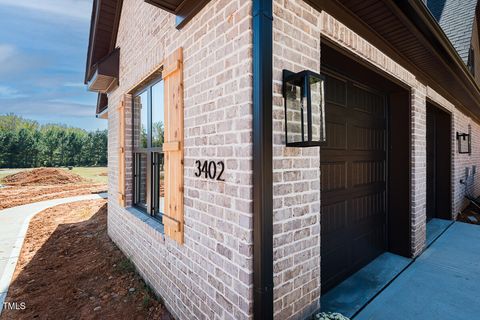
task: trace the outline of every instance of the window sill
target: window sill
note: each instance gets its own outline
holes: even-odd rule
[[[149,226],[155,231],[159,233],[163,236],[164,236],[164,225],[154,218],[150,216],[144,212],[134,207],[129,207],[125,209],[134,216]]]

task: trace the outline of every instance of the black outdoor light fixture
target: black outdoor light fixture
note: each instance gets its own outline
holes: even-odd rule
[[[471,152],[471,134],[470,132],[471,130],[469,125],[469,133],[459,133],[458,131],[456,135],[458,147],[458,153],[463,154],[470,154]]]
[[[326,140],[325,131],[325,113],[324,90],[324,76],[307,70],[296,73],[287,70],[283,70],[283,94],[285,106],[285,122],[286,146],[291,147],[308,147],[319,146]]]

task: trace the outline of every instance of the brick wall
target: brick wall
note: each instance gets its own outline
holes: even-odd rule
[[[411,170],[410,174],[411,184],[411,207],[410,211],[411,217],[411,251],[413,256],[419,255],[425,246],[426,234],[426,158],[426,87],[419,83],[411,88]]]
[[[274,81],[273,104],[273,199],[274,211],[273,215],[274,249],[274,307],[275,319],[304,318],[319,308],[320,286],[320,152],[319,147],[307,148],[285,148],[284,109],[282,91],[282,69],[298,72],[307,69],[320,73],[320,16],[309,6],[300,0],[274,0],[273,41],[273,77]]]
[[[251,319],[253,286],[252,269],[252,66],[251,2],[239,0],[213,0],[181,30],[176,29],[174,16],[142,1],[124,0],[117,41],[120,52],[120,86],[109,95],[109,209],[108,226],[109,234],[114,241],[135,264],[143,278],[162,296],[168,309],[179,319]],[[122,96],[137,85],[144,77],[160,66],[163,59],[180,46],[184,48],[185,148],[185,245],[180,245],[163,235],[161,226],[144,214],[119,207],[117,199],[118,173],[118,115],[115,110]],[[225,160],[225,183],[194,177],[195,160]],[[131,169],[132,157],[131,97],[127,97],[126,121],[127,203],[131,204],[132,180]]]

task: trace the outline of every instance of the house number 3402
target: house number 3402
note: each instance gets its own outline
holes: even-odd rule
[[[196,167],[195,174],[196,177],[201,177],[204,173],[204,177],[209,179],[221,181],[225,181],[222,177],[225,167],[224,162],[222,161],[214,162],[216,161],[209,161],[207,160],[203,161],[197,160],[195,163]]]

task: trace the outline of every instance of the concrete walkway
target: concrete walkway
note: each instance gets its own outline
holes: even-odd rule
[[[24,205],[2,210],[0,210],[0,315],[8,290],[8,288],[14,272],[31,218],[36,214],[51,207],[63,204],[80,201],[107,198],[107,193],[93,194],[50,200]]]
[[[441,235],[404,271],[354,318],[362,320],[385,319],[393,320],[426,319],[444,320],[457,319],[479,319],[480,311],[480,226],[455,222]]]

